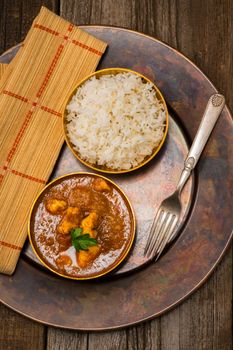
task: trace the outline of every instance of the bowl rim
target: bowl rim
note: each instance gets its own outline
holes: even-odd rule
[[[66,143],[68,147],[75,157],[83,164],[87,167],[96,171],[101,172],[107,174],[119,174],[128,173],[138,169],[142,167],[149,162],[155,157],[162,147],[166,139],[168,131],[169,123],[169,115],[167,105],[162,93],[155,83],[145,76],[138,72],[134,70],[126,68],[118,67],[112,67],[98,70],[88,75],[78,82],[72,90],[64,105],[64,108],[62,114],[63,133],[65,138]],[[74,150],[74,148],[67,134],[66,129],[66,114],[67,116],[66,110],[67,106],[79,87],[93,76],[104,73],[103,75],[112,74],[113,71],[119,72],[127,72],[135,74],[145,80],[152,85],[163,104],[165,110],[166,116],[166,123],[164,133],[162,138],[159,144],[155,149],[150,156],[145,157],[144,161],[134,167],[127,169],[116,170],[112,169],[103,169],[82,159],[78,152]]]
[[[136,218],[134,210],[130,201],[128,197],[124,191],[113,181],[109,179],[102,175],[88,172],[74,172],[62,175],[51,181],[41,190],[34,200],[30,210],[28,221],[28,236],[30,244],[34,253],[41,263],[48,269],[52,272],[59,276],[67,279],[78,280],[89,280],[98,278],[107,274],[113,270],[120,265],[122,261],[126,258],[131,249],[132,246],[135,239],[136,231]],[[42,258],[38,252],[33,242],[31,229],[31,225],[33,217],[33,212],[40,198],[46,191],[49,187],[53,187],[55,183],[67,178],[75,176],[79,176],[80,175],[89,176],[93,176],[97,178],[101,178],[109,182],[117,189],[124,201],[127,205],[126,206],[130,215],[131,219],[131,224],[130,237],[127,248],[122,252],[122,256],[117,260],[115,264],[113,263],[111,268],[99,273],[99,274],[93,276],[81,277],[77,277],[63,274],[59,272],[54,269],[47,263]]]

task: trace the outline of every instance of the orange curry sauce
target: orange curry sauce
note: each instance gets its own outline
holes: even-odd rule
[[[62,181],[47,189],[42,196],[38,199],[34,214],[34,219],[31,225],[31,238],[38,254],[45,263],[52,269],[61,274],[79,278],[85,278],[95,276],[101,274],[112,266],[116,264],[129,242],[132,226],[132,220],[127,206],[119,191],[109,182],[95,176],[82,174],[84,175],[63,178]],[[97,239],[97,244],[85,251],[84,250],[76,251],[75,247],[71,244],[71,230],[78,227],[83,228],[83,233],[87,233],[93,238]]]

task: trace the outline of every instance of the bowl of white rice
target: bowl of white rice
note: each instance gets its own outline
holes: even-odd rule
[[[160,150],[165,140],[168,129],[168,110],[164,99],[159,89],[149,79],[137,72],[123,68],[111,68],[98,71],[88,76],[79,83],[72,92],[65,106],[63,117],[63,123],[66,142],[77,159],[87,166],[95,170],[107,173],[123,173],[135,170],[149,162]]]

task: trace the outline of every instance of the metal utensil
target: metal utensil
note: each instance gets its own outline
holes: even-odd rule
[[[196,165],[204,148],[225,104],[225,99],[223,95],[217,94],[213,94],[210,98],[207,104],[204,114],[188,155],[184,163],[184,167],[176,190],[172,195],[164,200],[161,204],[154,219],[148,238],[145,249],[144,254],[149,257],[158,259],[166,245],[169,241],[173,234],[175,229],[177,226],[181,210],[180,194],[192,171]]]

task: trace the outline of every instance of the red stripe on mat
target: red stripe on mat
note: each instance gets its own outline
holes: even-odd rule
[[[0,185],[2,183],[4,176],[3,174],[0,174]]]
[[[63,50],[64,46],[63,44],[60,44],[53,60],[50,66],[48,71],[47,72],[44,80],[36,96],[38,98],[40,98],[43,92],[46,87],[54,69],[60,57]]]
[[[22,126],[20,129],[20,130],[9,153],[8,154],[7,158],[7,162],[10,162],[16,151],[18,145],[23,136],[26,129],[32,116],[33,112],[31,109],[27,114]]]
[[[66,40],[67,40],[72,43],[89,51],[101,56],[103,53],[87,45],[80,42],[80,41],[73,39],[72,41],[71,39],[69,40],[68,36],[52,30],[49,28],[39,24],[35,24],[34,27],[45,31],[56,36],[58,36]],[[68,30],[70,33],[75,25],[70,24]]]
[[[58,48],[54,58],[52,62],[40,88],[36,96],[37,96],[38,99],[42,94],[47,85],[48,82],[61,54],[64,47],[65,46],[61,44]],[[20,130],[12,147],[7,157],[7,161],[10,162],[12,158],[16,151],[18,145],[25,131],[32,116],[34,110],[30,110],[27,114],[23,124]],[[68,31],[70,32],[72,29],[69,24]]]
[[[68,29],[68,30],[70,33],[73,29],[74,25],[71,23],[70,22]]]
[[[21,250],[23,248],[18,246],[17,246],[13,244],[8,243],[4,241],[0,241],[0,245],[13,249],[17,250]]]
[[[99,51],[80,42],[76,40],[73,39],[71,42],[76,45],[85,49],[93,53],[101,56],[102,54],[103,53]]]
[[[57,117],[62,117],[62,113],[56,111],[50,108],[45,106],[41,106],[40,108],[45,111],[54,115],[59,116]]]
[[[12,172],[10,173],[16,174],[14,175],[20,176],[27,179],[34,181],[39,183],[46,184],[46,181],[42,179],[36,178],[32,176],[25,174],[13,169],[9,170]]]
[[[62,113],[56,111],[46,106],[42,106],[37,103],[38,102],[33,102],[31,101],[27,98],[20,95],[19,95],[7,90],[3,90],[2,93],[18,99],[24,102],[32,104],[34,107],[38,107],[47,112],[55,115],[59,117],[63,116],[62,115]]]
[[[11,172],[11,173],[33,181],[38,182],[44,184],[46,184],[46,180],[40,179],[30,175],[28,175],[24,173],[18,171],[14,169],[12,169],[6,166],[1,166],[0,169],[2,169],[6,171],[7,172]],[[0,182],[2,177],[3,180],[4,175],[2,174],[0,174]]]
[[[49,28],[42,25],[36,23],[34,26],[34,28],[37,28],[45,31],[56,36],[59,36],[60,34],[60,33],[53,30]]]
[[[6,90],[3,90],[2,93],[8,95],[12,97],[16,97],[15,98],[20,100],[24,102],[28,102],[29,100],[27,98],[14,93]]]
[[[32,117],[35,106],[37,106],[37,101],[33,101],[33,105],[26,115],[25,119],[17,135],[12,147],[9,152],[7,156],[6,162],[9,164],[13,157],[22,138],[28,125],[31,118]],[[60,44],[47,72],[38,92],[36,96],[38,100],[38,98],[40,98],[45,89],[52,74],[60,56],[65,45],[61,44]],[[44,184],[45,182],[44,180],[38,179],[28,175],[19,172],[15,170],[10,171],[16,175],[24,177],[34,181],[36,181]],[[59,33],[48,28],[44,27],[45,28],[40,28],[42,29],[46,28],[46,30],[54,35],[58,35]],[[71,32],[74,26],[70,23],[67,29],[68,35]],[[48,108],[44,106],[43,105],[44,110],[49,111],[53,111],[55,115],[60,115],[59,113]],[[4,177],[4,175],[0,175],[0,184],[1,184]],[[33,26],[39,28],[41,27],[38,23]],[[19,96],[16,94],[12,93],[14,97]],[[66,41],[65,37],[63,41]]]

